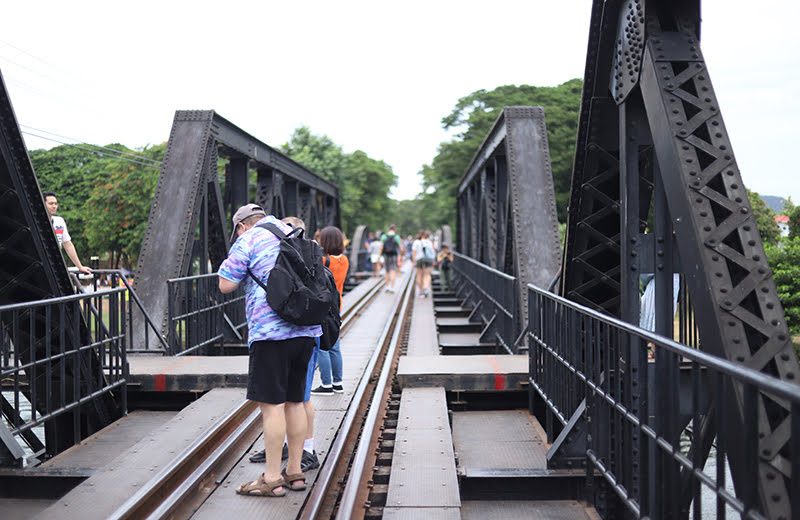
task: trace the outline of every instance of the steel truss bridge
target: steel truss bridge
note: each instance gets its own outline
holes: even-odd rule
[[[538,107],[505,107],[459,182],[455,269],[464,300],[473,307],[472,319],[483,324],[482,341],[494,342],[498,352],[530,356],[531,411],[539,417],[553,445],[547,460],[551,467],[585,467],[596,506],[606,517],[674,518],[696,513],[698,488],[711,487],[728,507],[751,518],[797,518],[800,511],[800,414],[799,363],[701,49],[699,1],[597,0],[593,2],[565,243],[559,241],[544,112]],[[170,328],[167,280],[213,273],[226,254],[231,209],[251,199],[278,216],[299,215],[314,229],[339,222],[338,189],[211,111],[177,111],[142,247],[130,310],[131,331],[103,331],[122,350],[168,351],[164,340]],[[62,355],[61,369],[32,376],[26,396],[45,419],[48,453],[57,453],[125,413],[117,383],[125,374],[111,371],[108,354],[76,346],[91,344],[91,316],[67,304],[72,290],[4,84],[0,92],[0,252],[0,306],[58,298],[60,312],[28,309],[2,311],[4,377],[49,356]],[[642,276],[653,280],[654,332],[640,328]],[[710,476],[702,472],[714,446],[722,468],[729,464],[734,489],[725,491],[725,472]],[[18,461],[10,430],[0,422],[0,463]],[[71,407],[56,388],[91,397]],[[225,341],[235,340],[236,326],[222,325]],[[12,407],[4,400],[3,412],[9,424],[16,424]],[[218,159],[228,159],[221,187]],[[681,449],[681,436],[690,436],[689,448]],[[680,332],[673,329],[677,307]]]

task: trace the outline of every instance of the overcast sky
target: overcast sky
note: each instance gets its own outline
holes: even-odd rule
[[[118,142],[132,148],[165,142],[177,109],[211,109],[274,148],[287,141],[296,127],[307,124],[315,134],[326,134],[348,153],[359,149],[391,166],[399,178],[396,198],[412,198],[419,190],[419,169],[434,158],[439,143],[449,137],[440,126],[459,98],[479,89],[490,90],[506,84],[552,86],[584,74],[591,0],[445,1],[282,1],[42,2],[5,2],[0,19],[0,64],[22,131],[72,143],[76,140],[101,145]],[[743,0],[703,0],[702,48],[746,186],[764,195],[790,196],[800,204],[800,179],[797,156],[800,115],[800,8],[797,1],[765,0],[756,4]],[[29,148],[49,148],[59,143],[24,135]]]

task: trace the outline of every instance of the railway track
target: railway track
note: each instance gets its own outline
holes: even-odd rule
[[[336,436],[316,477],[298,517],[303,519],[324,518],[377,518],[381,503],[379,482],[388,481],[387,466],[380,459],[389,436],[383,424],[391,410],[390,401],[394,373],[400,348],[406,338],[414,274],[401,278],[402,288],[388,319],[384,325],[377,345],[365,369]],[[188,446],[108,517],[114,519],[141,519],[190,518],[215,491],[223,486],[231,470],[241,461],[261,435],[261,414],[254,402],[244,401]],[[344,310],[341,334],[344,338],[355,322],[369,307],[384,286],[380,280],[354,303]]]

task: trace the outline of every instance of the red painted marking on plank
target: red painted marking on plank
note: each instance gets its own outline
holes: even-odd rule
[[[154,381],[155,391],[166,391],[166,374],[155,374],[154,377]]]
[[[506,380],[502,366],[498,362],[494,355],[488,355],[487,358],[488,361],[495,373],[495,390],[504,390],[506,387]]]
[[[196,359],[199,356],[186,356],[181,358],[181,360],[176,362],[169,366],[167,368],[160,372],[160,374],[165,374],[171,372],[184,365]]]

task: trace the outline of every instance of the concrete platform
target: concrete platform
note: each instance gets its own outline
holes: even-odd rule
[[[524,355],[471,355],[467,356],[403,356],[399,361],[397,379],[400,385],[404,388],[441,386],[449,391],[481,391],[504,390],[522,390],[528,381],[528,357]]]

